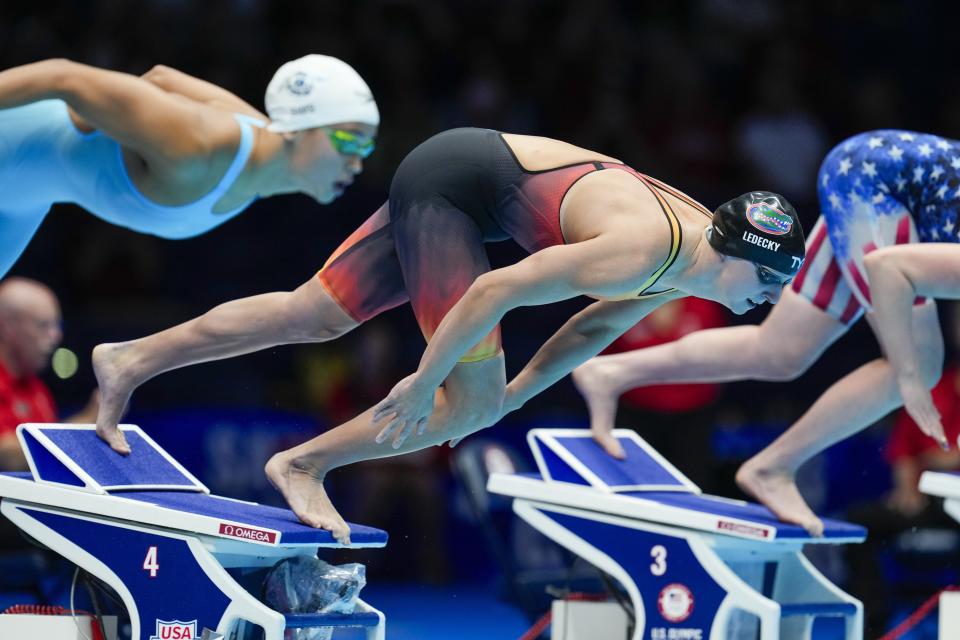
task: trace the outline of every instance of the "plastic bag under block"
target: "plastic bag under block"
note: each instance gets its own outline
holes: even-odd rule
[[[340,565],[331,565],[315,557],[298,556],[279,561],[269,572],[264,583],[264,599],[267,605],[280,613],[323,614],[337,613],[346,614],[353,613],[361,590],[366,584],[364,565],[356,563]],[[285,640],[330,640],[333,632],[332,626],[301,629],[286,629]]]

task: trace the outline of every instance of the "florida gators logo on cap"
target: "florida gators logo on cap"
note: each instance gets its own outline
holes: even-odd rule
[[[766,203],[761,202],[748,205],[746,213],[746,217],[750,224],[756,228],[766,233],[773,235],[783,235],[790,232],[794,223],[790,216]]]

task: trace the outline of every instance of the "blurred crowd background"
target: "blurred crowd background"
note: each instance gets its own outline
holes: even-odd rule
[[[960,139],[960,97],[950,3],[915,0],[792,2],[784,0],[700,0],[661,2],[509,0],[302,2],[284,0],[0,1],[0,68],[57,56],[141,75],[160,62],[213,82],[262,108],[264,88],[279,64],[310,52],[335,55],[351,63],[370,84],[383,116],[377,150],[354,185],[335,204],[323,207],[300,195],[259,201],[243,215],[208,234],[185,241],[166,241],[111,226],[71,206],[57,206],[11,273],[39,279],[60,295],[65,321],[65,345],[80,355],[81,370],[68,380],[45,374],[63,411],[84,406],[94,384],[88,354],[95,343],[139,337],[192,317],[227,299],[298,286],[312,276],[332,250],[386,198],[393,169],[410,149],[434,133],[456,126],[476,126],[558,138],[614,156],[687,192],[710,208],[751,188],[782,192],[798,207],[808,230],[818,215],[814,177],[825,152],[851,134],[875,128],[915,129]],[[147,427],[178,456],[193,462],[216,491],[275,502],[260,467],[270,452],[351,417],[380,399],[397,379],[414,369],[425,344],[408,309],[401,306],[332,344],[286,347],[164,375],[138,390],[128,418]],[[449,469],[449,451],[440,449],[386,463],[371,463],[333,474],[346,516],[391,530],[396,561],[383,573],[441,582],[466,575],[484,563],[482,555],[464,560],[463,546],[474,542]],[[644,407],[625,414],[642,433],[648,413],[693,412],[700,433],[686,470],[708,488],[733,496],[732,469],[802,413],[828,384],[879,353],[863,322],[799,380],[785,384],[737,383],[699,393],[690,407]],[[883,452],[887,426],[880,426],[812,464],[804,481],[813,503],[827,513],[842,513],[853,503],[882,495],[891,483]],[[521,447],[526,427],[585,425],[585,408],[566,380],[485,435]],[[516,372],[554,330],[585,301],[514,312],[503,322],[508,374]],[[507,243],[490,247],[495,267],[522,256],[521,249]],[[766,309],[738,318],[713,309],[705,323],[759,322]],[[677,323],[662,318],[643,331],[653,334]],[[431,549],[422,562],[395,549]]]

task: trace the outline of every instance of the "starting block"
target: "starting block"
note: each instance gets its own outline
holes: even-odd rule
[[[0,512],[30,536],[111,586],[122,599],[131,620],[132,640],[163,638],[239,637],[248,624],[261,626],[266,640],[282,640],[285,629],[311,627],[364,627],[368,640],[384,640],[385,617],[381,612],[359,599],[354,614],[284,614],[271,609],[236,582],[227,570],[269,567],[285,557],[317,554],[319,548],[342,547],[329,532],[303,525],[290,510],[216,496],[135,425],[120,425],[131,447],[130,456],[119,456],[95,435],[94,425],[25,424],[18,427],[17,434],[28,461],[30,473],[0,473]],[[382,530],[351,524],[351,547],[385,547],[388,535]]]
[[[940,497],[944,499],[944,511],[960,523],[960,472],[924,471],[921,476],[919,484],[920,491],[929,495]]]
[[[621,429],[613,431],[628,455],[623,461],[610,457],[591,439],[589,429],[533,429],[527,439],[539,469],[539,474],[491,474],[487,490],[513,498],[514,512],[539,531],[617,580],[628,593],[636,623],[630,640],[724,640],[741,636],[766,640],[810,638],[815,617],[843,617],[846,640],[863,638],[863,604],[828,581],[802,554],[804,544],[860,543],[866,538],[865,528],[826,519],[823,538],[812,538],[803,528],[781,522],[761,505],[701,494],[699,489],[633,431]]]
[[[929,495],[940,497],[944,499],[944,511],[960,523],[960,473],[954,472],[926,471],[921,476],[919,484],[920,491]],[[957,637],[960,632],[960,592],[945,592],[940,595],[939,606],[939,637],[943,640]]]

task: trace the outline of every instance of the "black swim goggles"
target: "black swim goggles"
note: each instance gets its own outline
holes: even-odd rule
[[[769,285],[787,286],[792,281],[793,277],[785,275],[758,263],[754,263],[758,279],[762,284]]]

